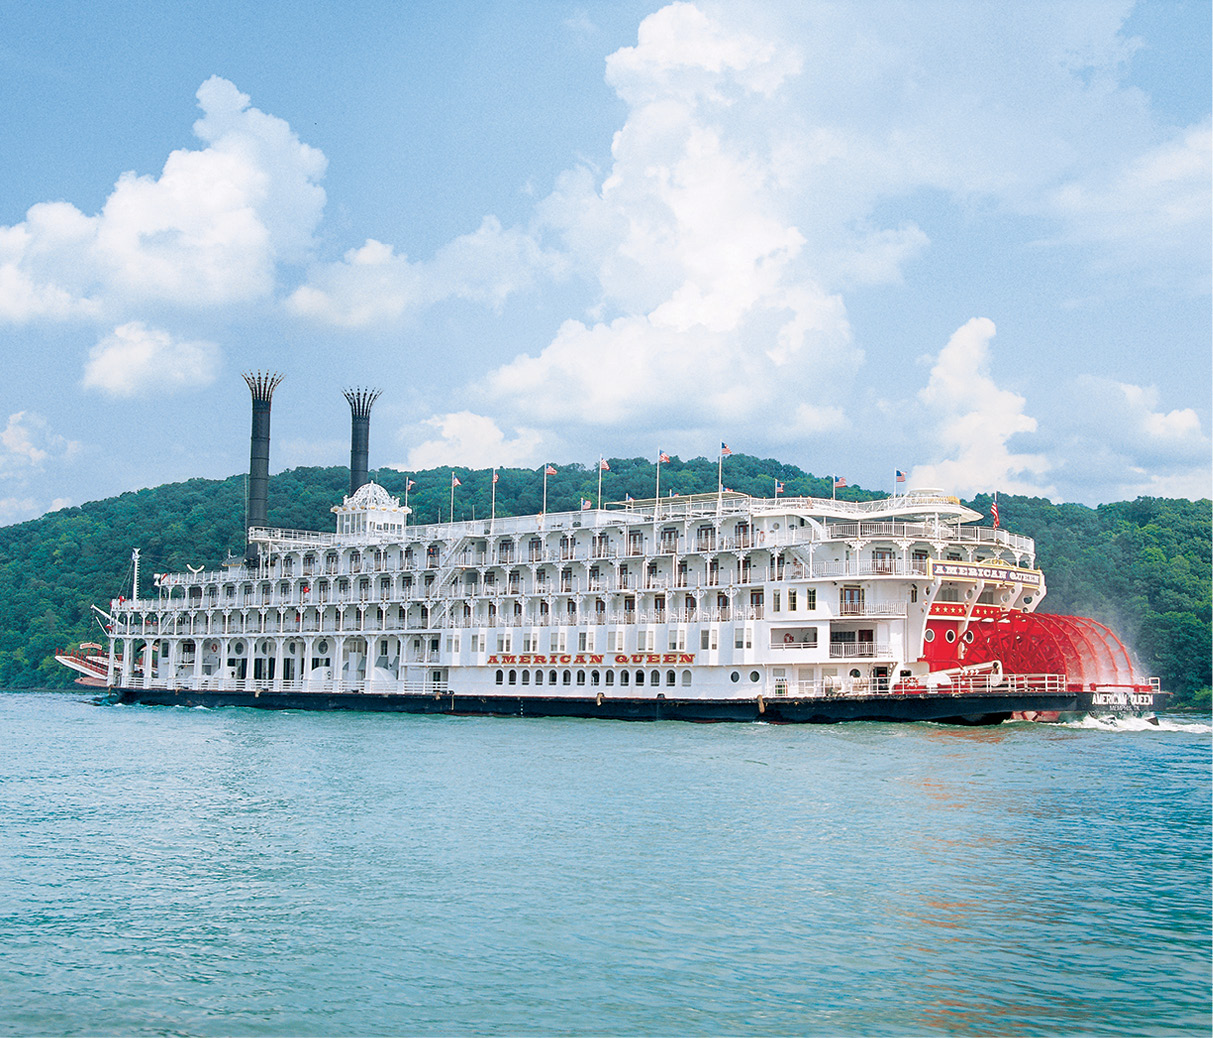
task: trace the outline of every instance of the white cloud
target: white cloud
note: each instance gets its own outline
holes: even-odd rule
[[[1016,453],[1009,444],[1015,435],[1036,432],[1037,420],[1025,413],[1026,398],[1008,390],[1000,389],[989,374],[989,344],[995,333],[994,323],[985,318],[973,318],[955,332],[936,358],[927,386],[918,394],[938,460],[914,468],[910,476],[910,486],[937,487],[959,495],[996,490],[1014,493],[1049,495],[1053,489],[1042,482],[1052,465],[1043,454]]]
[[[557,261],[544,253],[534,239],[519,229],[503,229],[496,217],[488,216],[476,231],[455,239],[439,249],[432,261],[414,262],[394,251],[393,247],[370,238],[361,247],[348,251],[341,262],[317,265],[310,272],[308,282],[296,289],[287,301],[288,308],[300,316],[343,327],[359,328],[401,320],[447,298],[463,298],[499,308],[510,295],[532,286],[539,271],[552,271]]]
[[[637,46],[621,49],[607,60],[607,78],[630,108],[612,146],[613,164],[598,187],[589,171],[571,171],[538,207],[539,226],[562,241],[572,268],[595,281],[600,293],[595,321],[567,320],[539,354],[518,356],[487,375],[479,389],[495,407],[517,418],[562,426],[627,426],[634,430],[671,430],[670,449],[694,451],[705,434],[709,442],[724,422],[734,438],[759,427],[764,437],[785,441],[842,423],[842,409],[818,403],[844,387],[862,356],[854,347],[842,299],[824,288],[801,259],[805,238],[791,220],[778,166],[781,134],[761,116],[763,104],[799,66],[795,53],[744,33],[731,33],[690,4],[674,4],[643,20]]]
[[[34,498],[30,497],[21,498],[15,497],[0,498],[0,525],[9,525],[38,517],[42,512]]]
[[[162,394],[203,387],[214,381],[220,362],[220,348],[209,342],[175,340],[168,332],[147,327],[140,322],[130,322],[116,328],[91,349],[82,382],[83,388],[99,390],[110,397],[130,398],[154,392]]]
[[[532,428],[518,428],[512,437],[507,436],[494,419],[466,411],[434,416],[421,424],[424,429],[436,431],[439,435],[421,443],[409,452],[407,462],[398,467],[409,470],[455,465],[476,468],[499,466],[528,466],[543,460],[539,457],[544,439],[543,434]]]
[[[1063,184],[1051,194],[1052,206],[1064,222],[1067,239],[1104,246],[1103,262],[1156,266],[1177,258],[1196,268],[1201,282],[1190,287],[1203,293],[1209,289],[1204,275],[1210,246],[1211,200],[1210,181],[1213,176],[1213,129],[1209,123],[1187,128],[1176,137],[1142,153],[1131,155],[1109,175],[1089,176]]]
[[[224,79],[212,76],[196,92],[203,115],[193,127],[204,148],[172,151],[158,177],[123,173],[98,215],[89,216],[64,201],[33,205],[21,224],[0,229],[0,319],[17,322],[43,318],[62,319],[120,313],[139,303],[158,301],[189,308],[267,298],[275,289],[277,265],[304,260],[326,199],[319,184],[326,163],[322,153],[300,142],[285,122],[249,106],[249,98]]]
[[[1132,498],[1140,495],[1197,497],[1210,497],[1213,478],[1213,448],[1196,412],[1189,408],[1160,410],[1158,389],[1094,376],[1083,376],[1076,380],[1069,393],[1076,406],[1050,423],[1047,438],[1056,457],[1055,476],[1065,495],[1078,500]]]
[[[45,463],[50,460],[70,459],[79,452],[80,444],[54,432],[43,416],[23,409],[9,415],[6,425],[0,432],[0,478],[19,480],[25,476],[44,467]]]

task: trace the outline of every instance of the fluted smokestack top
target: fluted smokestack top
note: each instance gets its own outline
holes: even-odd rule
[[[251,392],[253,401],[259,403],[270,403],[274,391],[281,382],[284,376],[280,373],[264,372],[245,372],[242,376],[246,382]]]
[[[382,390],[377,388],[354,387],[345,389],[343,393],[351,408],[352,417],[356,419],[369,419],[372,406],[381,394]]]

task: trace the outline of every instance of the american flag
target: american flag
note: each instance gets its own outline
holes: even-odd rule
[[[775,495],[781,494],[784,490],[784,486],[783,482],[776,480],[774,489]]]
[[[634,499],[630,493],[625,493],[625,502],[633,502]]]
[[[452,488],[453,487],[461,486],[461,482],[455,474],[456,473],[452,472],[451,481]]]
[[[609,471],[610,467],[606,459],[604,458],[600,458],[599,468],[603,471]]]
[[[729,447],[727,443],[721,442],[721,456],[729,456],[733,453],[730,447]]]
[[[498,473],[494,470],[492,477],[492,482],[497,483],[499,479]]]
[[[659,451],[659,457],[658,459],[659,463],[669,463],[670,459],[669,455],[663,451]]]
[[[991,505],[990,513],[994,530],[998,529],[1000,521],[997,498],[995,497]]]
[[[549,464],[545,468],[544,475],[553,475],[557,474],[557,469],[553,466]]]
[[[834,484],[834,488],[843,488],[847,487],[847,481],[845,477],[835,477]]]
[[[591,509],[591,501],[587,499],[582,499],[581,506],[581,510],[587,510]]]
[[[896,483],[903,483],[906,481],[906,477],[905,473],[901,470],[896,470]]]
[[[407,480],[407,489],[410,489],[416,486],[416,481],[411,478]]]

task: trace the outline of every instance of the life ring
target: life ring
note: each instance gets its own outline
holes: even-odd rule
[[[783,641],[785,645],[793,644],[795,640],[792,634],[790,633],[785,633]]]
[[[765,533],[759,530],[758,539],[759,544],[765,543]]]
[[[219,647],[218,643],[212,642],[209,646],[209,651],[213,653],[218,651]]]

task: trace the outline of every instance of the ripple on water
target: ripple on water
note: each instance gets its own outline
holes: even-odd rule
[[[90,707],[69,696],[0,695],[0,818],[1,1033],[248,1034],[412,1033],[1185,1034],[1206,1031],[1210,1006],[1208,724],[1165,718],[1158,727],[1012,724],[986,729],[860,724],[831,726],[693,725]]]

